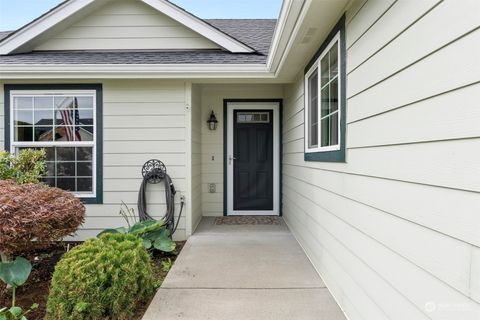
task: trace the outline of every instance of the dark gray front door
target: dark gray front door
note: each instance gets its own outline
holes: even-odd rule
[[[234,151],[233,186],[233,206],[234,210],[273,210],[273,110],[234,110],[233,151]]]

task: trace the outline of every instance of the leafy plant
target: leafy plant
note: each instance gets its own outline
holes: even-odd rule
[[[173,265],[173,263],[171,259],[169,258],[167,258],[161,261],[162,266],[162,270],[165,272],[169,272]]]
[[[15,306],[16,292],[16,288],[21,285],[25,283],[31,273],[32,267],[31,263],[26,259],[21,257],[17,257],[14,262],[4,262],[0,263],[0,278],[3,282],[12,287],[12,307]]]
[[[154,293],[155,283],[152,273],[151,259],[144,247],[142,240],[131,234],[118,234],[105,234],[96,239],[90,239],[66,253],[56,266],[51,285],[47,306],[46,320],[61,320],[120,319],[132,319],[133,311],[138,303],[147,299]]]
[[[8,152],[1,150],[0,151],[0,178],[1,180],[14,179],[15,175],[15,171],[11,164],[11,162],[12,158]]]
[[[45,161],[46,155],[45,149],[41,149],[37,150],[33,149],[24,149],[19,152],[17,157],[14,156],[5,151],[0,151],[0,180],[13,180],[19,184],[32,183],[39,183],[42,176],[46,170],[46,165]]]
[[[136,222],[134,210],[129,208],[126,204],[122,202],[122,206],[120,213],[126,220],[128,227],[121,227],[113,229],[106,229],[97,235],[98,237],[104,234],[112,233],[129,234],[135,235],[143,240],[144,246],[146,250],[154,249],[165,252],[171,252],[175,250],[176,244],[171,238],[170,231],[167,229],[163,220],[149,220],[140,222]],[[127,208],[124,211],[123,207]]]
[[[31,263],[23,257],[17,257],[13,262],[4,262],[0,263],[0,279],[5,283],[12,288],[12,300],[11,307],[0,308],[0,320],[26,320],[26,315],[34,309],[38,308],[38,304],[34,304],[26,311],[16,305],[16,289],[25,283],[31,273],[32,267]]]
[[[138,222],[135,212],[133,208],[129,208],[127,204],[126,203],[122,201],[122,203],[120,207],[119,215],[123,217],[125,220],[128,226],[129,227]]]
[[[11,180],[0,180],[0,253],[4,262],[11,256],[30,248],[44,246],[52,242],[75,232],[84,220],[85,214],[85,208],[81,201],[71,193],[57,188],[53,188],[40,184],[18,184]]]
[[[25,311],[21,308],[16,306],[13,306],[9,308],[5,307],[4,308],[0,308],[0,320],[27,320],[26,315],[32,311],[36,310],[38,308],[38,304],[33,304],[29,309]]]

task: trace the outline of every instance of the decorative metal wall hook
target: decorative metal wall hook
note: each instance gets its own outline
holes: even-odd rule
[[[167,170],[166,172],[166,167],[163,162],[157,159],[151,159],[144,164],[142,168],[142,175],[147,182],[151,184],[156,184],[161,182],[165,177]]]

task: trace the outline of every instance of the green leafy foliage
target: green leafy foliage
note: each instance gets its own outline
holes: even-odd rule
[[[39,183],[41,176],[46,172],[46,165],[45,163],[46,153],[44,149],[37,150],[33,149],[25,149],[20,151],[17,157],[14,156],[5,151],[0,151],[0,180],[13,180],[19,184],[34,183]]]
[[[4,262],[0,263],[0,279],[7,284],[13,287],[17,287],[25,283],[31,273],[32,267],[31,263],[26,259],[22,257],[18,257],[12,262]]]
[[[145,249],[154,249],[165,252],[171,252],[175,250],[176,244],[171,238],[170,231],[166,228],[163,220],[148,220],[146,221],[138,222],[127,228],[123,227],[112,229],[104,229],[98,236],[105,234],[131,234],[142,239]]]
[[[143,241],[132,234],[114,233],[105,233],[97,239],[90,239],[65,254],[57,265],[52,280],[47,306],[46,320],[61,320],[120,319],[131,319],[136,306],[140,302],[147,299],[153,294],[155,285],[152,273],[151,259],[144,247]]]
[[[23,311],[23,309],[15,305],[16,297],[16,287],[23,285],[27,281],[32,269],[31,263],[26,259],[22,257],[17,257],[13,262],[4,262],[0,263],[0,279],[12,288],[12,304],[10,308],[6,307],[0,308],[0,320],[27,320],[26,315],[31,311],[38,308],[38,304],[33,304],[27,311]]]
[[[32,311],[38,308],[38,304],[33,304],[28,310],[24,311],[23,309],[19,307],[13,306],[9,308],[0,308],[0,320],[27,320],[26,315]]]
[[[172,259],[168,258],[161,261],[162,266],[162,270],[165,272],[169,272],[173,265]]]

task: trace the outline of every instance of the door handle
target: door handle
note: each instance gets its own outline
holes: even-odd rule
[[[229,164],[231,165],[233,160],[237,160],[236,159],[234,156],[230,155],[229,158]]]

